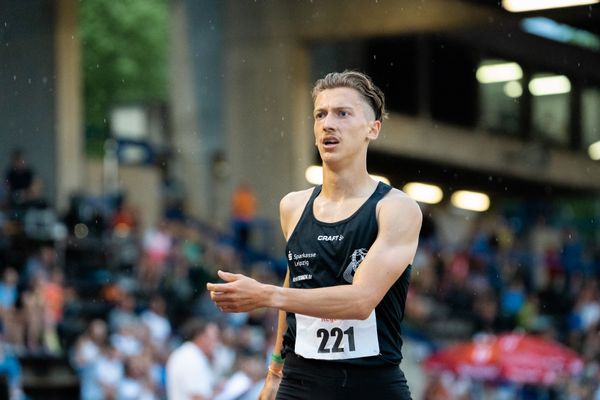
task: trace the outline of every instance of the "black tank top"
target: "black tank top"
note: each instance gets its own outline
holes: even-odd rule
[[[391,190],[390,186],[380,182],[374,192],[354,214],[344,220],[332,223],[318,221],[313,215],[313,202],[321,191],[321,185],[315,188],[286,246],[289,274],[289,284],[291,288],[315,288],[351,284],[356,269],[377,237],[378,227],[376,216],[377,203]],[[349,359],[334,362],[357,365],[398,365],[402,358],[401,349],[402,345],[400,323],[403,318],[411,268],[410,264],[403,274],[393,285],[375,309],[380,352],[377,356]],[[286,319],[288,327],[283,340],[283,355],[294,351],[296,334],[296,319],[294,313],[287,313]]]

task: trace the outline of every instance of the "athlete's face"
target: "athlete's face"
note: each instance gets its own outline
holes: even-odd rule
[[[368,142],[377,138],[382,123],[376,120],[373,111],[359,92],[351,88],[341,87],[321,91],[315,99],[314,118],[314,125],[315,143],[324,162],[342,159],[366,151]]]

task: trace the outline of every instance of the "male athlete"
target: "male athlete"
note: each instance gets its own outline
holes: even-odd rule
[[[351,70],[340,73],[331,73],[317,81],[313,89],[315,142],[323,162],[323,184],[314,188],[288,194],[280,202],[281,227],[287,242],[288,270],[283,287],[267,285],[242,275],[218,271],[225,284],[206,284],[214,302],[224,312],[245,312],[261,307],[273,307],[280,310],[277,340],[261,400],[319,399],[411,399],[405,377],[400,368],[402,342],[400,332],[409,282],[410,267],[416,251],[422,218],[418,205],[404,193],[372,179],[367,172],[366,159],[368,143],[378,137],[385,114],[384,95],[366,75]]]

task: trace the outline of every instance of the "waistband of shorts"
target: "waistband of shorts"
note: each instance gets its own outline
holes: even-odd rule
[[[309,371],[313,374],[320,374],[326,376],[338,376],[341,374],[358,374],[365,378],[370,376],[379,377],[387,373],[392,374],[397,374],[400,369],[398,365],[393,365],[389,364],[383,365],[363,365],[351,364],[340,361],[334,361],[310,359],[300,356],[290,351],[285,358],[284,368],[296,369],[300,369],[305,371]]]

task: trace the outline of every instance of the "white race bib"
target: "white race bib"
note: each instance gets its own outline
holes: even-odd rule
[[[379,351],[375,310],[373,310],[369,317],[365,320],[324,319],[311,317],[296,313],[296,332],[295,353],[306,358],[328,360],[335,360],[348,359],[378,355]]]

